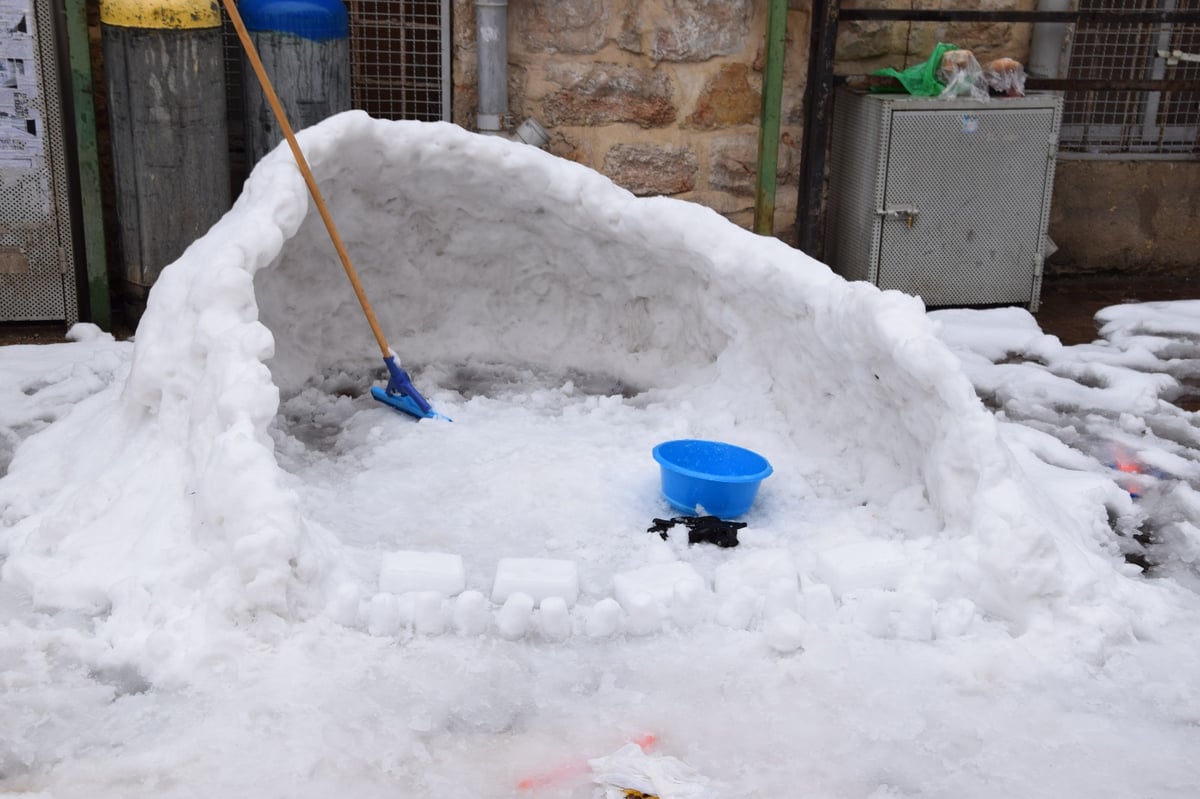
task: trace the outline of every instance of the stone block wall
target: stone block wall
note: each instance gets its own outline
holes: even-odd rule
[[[762,0],[509,0],[509,102],[514,121],[537,118],[551,135],[550,152],[595,168],[638,195],[670,195],[706,205],[747,227],[753,217],[767,4]],[[840,27],[837,72],[856,75],[884,66],[902,67],[924,59],[939,40],[974,49],[982,61],[1003,55],[1025,60],[1031,26],[1025,24],[844,23]],[[802,100],[807,72],[810,15],[808,0],[789,0],[775,227],[776,236],[794,242],[803,113]],[[474,0],[453,0],[453,121],[473,129],[477,101]],[[1037,0],[967,0],[967,6],[982,9],[1032,9]],[[911,0],[882,0],[883,6],[909,7]],[[941,0],[917,0],[919,7],[936,7]],[[880,6],[880,0],[846,0],[847,8],[860,1]]]
[[[767,3],[747,0],[509,0],[509,103],[515,122],[535,117],[551,133],[550,152],[595,168],[638,195],[668,195],[701,203],[748,227],[753,217]],[[775,230],[782,239],[793,241],[809,23],[807,4],[794,0],[789,5]],[[473,128],[476,103],[475,14],[473,0],[454,0],[454,122]]]
[[[837,72],[841,74],[865,74],[882,67],[902,68],[925,60],[939,42],[951,42],[973,51],[981,64],[999,57],[1011,57],[1025,64],[1033,26],[1028,23],[924,23],[892,22],[844,22],[839,25]],[[1038,0],[875,0],[843,0],[842,8],[856,8],[939,9],[994,11],[1036,10]]]

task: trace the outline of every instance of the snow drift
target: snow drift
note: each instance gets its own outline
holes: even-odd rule
[[[468,133],[452,125],[379,121],[351,111],[301,133],[301,141],[388,337],[437,408],[439,387],[423,382],[442,365],[481,362],[534,364],[551,372],[604,374],[631,388],[634,402],[674,402],[696,414],[725,414],[740,426],[771,425],[830,465],[831,491],[882,505],[901,492],[913,493],[936,514],[941,540],[957,542],[942,577],[986,611],[1020,627],[1030,605],[1074,598],[1113,569],[1103,562],[1104,519],[1061,516],[1000,442],[993,419],[913,298],[843,281],[823,265],[777,241],[744,231],[706,208],[666,198],[636,198],[593,171],[526,146]],[[170,633],[204,608],[210,618],[303,617],[325,607],[332,544],[304,518],[275,456],[269,430],[283,396],[339,369],[379,367],[375,346],[288,150],[280,147],[255,169],[234,209],[161,274],[139,328],[128,380],[78,405],[72,414],[23,444],[0,487],[4,579],[24,585],[40,606],[70,608],[99,617],[114,639],[170,650]]]

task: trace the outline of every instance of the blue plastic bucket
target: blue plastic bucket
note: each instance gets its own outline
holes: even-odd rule
[[[773,469],[764,457],[750,450],[722,442],[691,439],[662,442],[653,449],[653,457],[661,465],[662,494],[672,506],[687,513],[696,513],[699,505],[708,514],[724,518],[739,516],[750,510],[762,480],[772,474]]]

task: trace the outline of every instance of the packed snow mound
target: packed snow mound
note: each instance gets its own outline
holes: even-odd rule
[[[777,239],[755,236],[701,206],[663,198],[638,199],[596,172],[527,146],[469,133],[450,124],[382,121],[351,111],[302,132],[299,138],[389,341],[437,408],[441,387],[425,383],[476,363],[532,364],[550,374],[601,374],[626,387],[632,403],[677,403],[681,413],[722,416],[747,429],[766,427],[830,466],[828,492],[887,507],[897,497],[932,511],[941,541],[957,541],[938,575],[945,589],[1020,627],[1032,606],[1078,599],[1098,581],[1114,578],[1102,509],[1063,517],[999,440],[996,424],[914,298],[843,279]],[[0,518],[9,527],[4,577],[27,587],[38,603],[99,614],[117,628],[125,609],[142,647],[147,617],[160,629],[179,624],[178,608],[206,607],[233,618],[270,613],[297,619],[326,607],[337,545],[306,518],[277,458],[270,430],[281,400],[344,370],[381,371],[377,349],[290,153],[281,146],[256,167],[234,208],[163,273],[149,296],[127,381],[82,403],[70,415],[25,443],[0,486]],[[893,538],[917,534],[894,523]]]

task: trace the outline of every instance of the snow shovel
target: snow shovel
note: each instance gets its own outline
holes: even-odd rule
[[[360,282],[314,177],[300,148],[271,82],[233,0],[223,0],[224,6],[231,20],[267,100],[288,143],[364,313],[382,353],[389,375],[386,388],[372,387],[371,394],[378,401],[417,419],[430,418],[446,418],[435,412],[413,384],[407,371],[398,364],[396,354],[388,345]]]

